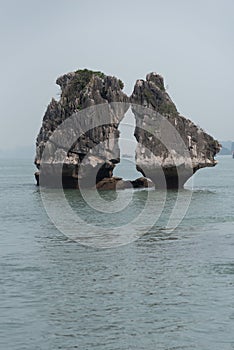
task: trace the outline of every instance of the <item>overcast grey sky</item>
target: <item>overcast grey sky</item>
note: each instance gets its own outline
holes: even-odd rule
[[[146,72],[155,71],[164,76],[169,92],[181,114],[191,119],[218,139],[234,139],[233,121],[234,113],[233,85],[234,81],[233,65],[234,61],[234,0],[228,0],[160,0],[120,0],[116,1],[106,0],[47,0],[0,0],[1,71],[1,108],[0,149],[34,144],[46,108],[52,96],[58,97],[59,90],[55,83],[56,78],[64,73],[82,68],[100,70],[108,74],[117,76],[125,82],[125,91],[130,94],[137,78],[145,78]]]

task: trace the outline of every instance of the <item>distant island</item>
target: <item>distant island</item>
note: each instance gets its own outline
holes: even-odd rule
[[[221,149],[219,153],[217,154],[220,155],[232,155],[234,151],[234,142],[232,141],[221,141],[222,148]]]
[[[130,154],[124,153],[123,155],[122,153],[122,158],[132,159],[134,157]]]
[[[47,186],[58,186],[62,177],[63,187],[79,188],[79,186],[113,189],[118,185],[122,188],[130,186],[120,178],[113,177],[113,170],[120,161],[119,136],[119,125],[130,107],[135,117],[136,126],[134,134],[137,144],[135,155],[136,168],[143,174],[141,181],[131,182],[139,188],[139,184],[147,187],[149,178],[156,188],[174,188],[183,187],[184,183],[199,169],[216,165],[215,155],[219,152],[221,146],[218,141],[192,122],[181,115],[165,89],[163,77],[156,73],[149,73],[145,79],[137,79],[131,96],[127,96],[123,91],[124,84],[118,77],[108,76],[101,72],[85,69],[66,74],[58,78],[56,82],[61,88],[61,96],[59,101],[52,99],[45,113],[40,131],[37,138],[35,164],[38,169],[36,176],[37,183]],[[55,133],[61,125],[66,125],[66,130]],[[95,112],[94,106],[102,106],[98,113]],[[95,182],[92,181],[95,173]]]

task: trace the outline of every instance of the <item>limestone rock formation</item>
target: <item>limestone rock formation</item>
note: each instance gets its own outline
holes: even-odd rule
[[[96,184],[96,188],[99,190],[121,190],[131,188],[137,189],[144,188],[151,188],[155,186],[151,180],[144,177],[141,177],[135,180],[124,180],[120,177],[112,177],[110,178],[105,178],[100,181]]]
[[[177,188],[183,186],[190,176],[201,168],[214,166],[217,163],[214,157],[220,150],[220,144],[191,121],[180,115],[171,99],[165,90],[163,78],[154,72],[147,75],[146,80],[137,80],[131,97],[132,109],[135,116],[136,122],[135,136],[138,143],[136,151],[136,163],[137,169],[145,176],[151,179],[157,187]]]
[[[123,92],[123,83],[115,77],[107,76],[100,72],[94,72],[86,69],[66,74],[58,78],[56,82],[61,88],[61,97],[59,101],[53,99],[47,108],[39,134],[37,138],[35,163],[40,172],[35,173],[38,184],[41,177],[42,168],[41,164],[43,161],[43,172],[45,185],[56,186],[59,179],[55,177],[60,170],[63,163],[62,173],[63,187],[78,187],[78,179],[86,186],[91,186],[93,181],[97,182],[103,179],[112,177],[114,166],[120,161],[120,152],[118,144],[118,139],[119,135],[118,126],[128,108],[128,98]],[[97,105],[102,105],[102,109],[91,109]],[[61,130],[53,133],[60,126]],[[122,104],[115,104],[115,102],[122,102]],[[94,180],[92,174],[96,174]],[[85,113],[81,114],[84,109]]]
[[[115,77],[107,76],[100,72],[95,72],[85,69],[63,75],[57,79],[57,83],[61,88],[61,96],[58,102],[53,98],[47,109],[37,140],[36,155],[35,161],[38,171],[35,175],[38,184],[55,187],[59,186],[77,188],[81,185],[91,188],[95,186],[99,189],[115,189],[151,187],[153,182],[156,187],[178,188],[183,186],[187,179],[200,168],[213,166],[217,163],[214,157],[221,147],[218,142],[191,121],[180,115],[175,105],[165,90],[163,78],[155,73],[148,74],[145,80],[137,80],[132,94],[130,98],[122,91],[124,83]],[[120,151],[118,143],[119,135],[119,125],[129,107],[130,103],[136,120],[135,136],[138,143],[136,151],[136,167],[145,176],[132,182],[113,177],[113,169],[120,160]]]

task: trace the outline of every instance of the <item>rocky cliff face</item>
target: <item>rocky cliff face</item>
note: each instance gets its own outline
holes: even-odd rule
[[[214,157],[220,148],[219,143],[192,122],[180,115],[165,89],[162,77],[155,73],[148,74],[145,80],[138,80],[135,85],[134,90],[129,99],[123,92],[123,83],[115,77],[107,76],[100,72],[95,72],[84,69],[64,75],[57,79],[57,83],[61,88],[61,96],[59,101],[52,99],[45,114],[40,132],[37,138],[35,163],[39,171],[36,175],[37,182],[43,184],[53,186],[59,185],[58,172],[62,177],[64,187],[78,188],[80,183],[87,187],[92,187],[99,183],[98,188],[115,188],[117,183],[122,188],[129,187],[130,183],[121,183],[119,179],[113,178],[113,169],[120,160],[120,152],[118,144],[119,133],[118,128],[131,102],[132,110],[135,116],[136,122],[135,136],[138,142],[136,153],[136,167],[146,177],[152,180],[156,187],[178,188],[183,186],[187,179],[200,168],[214,166],[216,162]],[[142,181],[131,182],[132,187],[146,186],[146,182]],[[44,175],[44,184],[42,174]]]
[[[136,122],[135,136],[138,142],[136,153],[136,165],[138,170],[145,176],[151,179],[157,187],[164,187],[173,188],[182,187],[189,177],[199,169],[216,165],[216,160],[213,158],[220,149],[219,143],[188,119],[186,119],[178,113],[176,107],[165,90],[163,78],[154,72],[147,75],[146,80],[138,80],[135,85],[131,98],[132,110],[135,116]]]
[[[104,75],[103,73],[90,71],[85,69],[64,75],[58,78],[56,82],[61,88],[61,97],[59,101],[53,99],[47,108],[39,134],[37,138],[35,163],[38,169],[42,169],[41,164],[43,161],[43,169],[47,184],[56,186],[56,173],[59,166],[63,163],[62,175],[64,187],[78,187],[78,178],[85,186],[90,186],[93,179],[93,174],[96,174],[97,182],[104,178],[108,178],[112,176],[115,165],[120,159],[120,152],[118,144],[118,139],[119,135],[118,126],[124,115],[128,107],[128,97],[122,92],[123,84],[120,80],[114,77]],[[98,110],[91,108],[101,104],[103,107]],[[61,130],[55,133],[54,132],[59,126]],[[36,176],[39,183],[39,172]],[[115,102],[122,102],[122,104],[115,104]],[[85,109],[85,113],[81,112]]]

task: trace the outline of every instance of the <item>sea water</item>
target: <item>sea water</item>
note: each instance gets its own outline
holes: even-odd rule
[[[126,244],[106,249],[91,247],[70,239],[57,229],[45,211],[39,190],[34,184],[32,160],[0,160],[0,233],[1,237],[0,258],[0,350],[49,350],[68,349],[123,350],[127,349],[142,350],[173,350],[177,349],[228,350],[234,349],[234,162],[230,156],[218,157],[219,163],[215,168],[200,170],[181,193],[182,200],[191,197],[186,215],[174,230],[167,229],[167,213],[171,212],[177,195],[175,191],[168,191],[162,215],[148,231]],[[85,219],[88,215],[92,225],[109,227],[110,233],[115,223],[116,214],[106,217],[88,206],[77,191],[66,190],[65,196],[75,211]],[[137,215],[147,195],[147,190],[140,190],[132,196],[132,211],[124,210],[118,215],[125,224],[133,212]],[[117,174],[131,178],[137,175],[130,162],[126,160],[119,166]],[[116,195],[111,192],[106,192],[101,195],[109,204]],[[127,201],[132,192],[127,190],[121,194],[122,201]],[[152,204],[152,213],[147,212],[147,221],[156,214]],[[160,193],[153,190],[156,206]],[[122,234],[128,234],[123,225]]]

